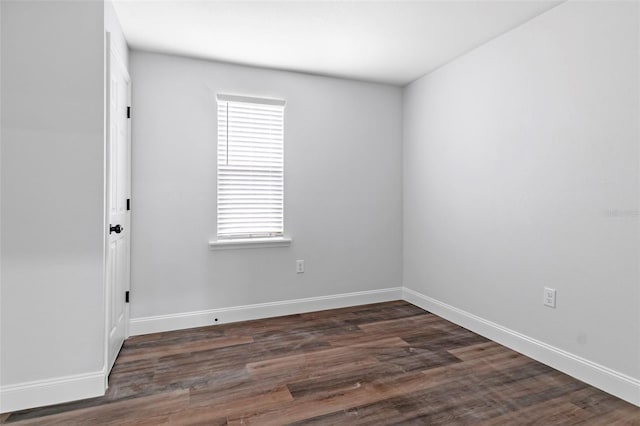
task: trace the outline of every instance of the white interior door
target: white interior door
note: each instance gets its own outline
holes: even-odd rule
[[[128,295],[130,284],[130,203],[130,132],[129,117],[130,79],[124,64],[110,48],[108,67],[108,97],[109,105],[108,109],[107,184],[107,213],[109,224],[108,231],[106,260],[107,336],[107,366],[110,371],[128,333],[129,310]]]

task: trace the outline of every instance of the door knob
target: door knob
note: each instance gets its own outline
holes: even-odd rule
[[[110,234],[114,232],[118,234],[122,232],[125,229],[119,224],[118,224],[114,226],[112,225],[110,225]]]

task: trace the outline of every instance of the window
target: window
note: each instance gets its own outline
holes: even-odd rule
[[[283,212],[284,190],[284,156],[283,147],[284,125],[284,101],[280,100],[253,98],[225,95],[217,95],[218,111],[217,195],[217,240],[237,240],[275,238],[284,236]]]

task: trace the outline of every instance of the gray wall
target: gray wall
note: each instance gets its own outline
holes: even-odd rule
[[[132,201],[132,318],[401,286],[401,164],[402,92],[396,87],[224,64],[150,53],[131,51],[130,66],[133,84],[132,158],[133,164]],[[281,98],[286,100],[285,121],[285,232],[295,240],[290,247],[210,251],[207,242],[215,237],[216,211],[216,93],[222,93]],[[295,259],[305,259],[306,273],[295,274]]]
[[[2,114],[1,203],[1,259],[0,378],[3,385],[102,371],[104,362],[104,290],[103,286],[104,104],[104,11],[102,2],[3,2],[1,17],[1,110]]]
[[[639,235],[638,212],[639,202],[638,3],[567,2],[509,32],[406,87],[404,96],[404,283],[406,287],[622,373],[640,378],[640,352]],[[557,288],[557,310],[542,305],[543,286]]]

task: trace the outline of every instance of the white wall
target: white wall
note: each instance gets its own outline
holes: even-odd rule
[[[1,42],[2,136],[1,182],[1,347],[0,382],[3,386],[99,371],[103,368],[104,335],[103,256],[103,122],[104,116],[103,39],[103,4],[95,2],[9,2],[2,2]]]
[[[132,134],[132,318],[393,287],[401,285],[401,89],[389,86],[209,62],[136,51],[131,51],[130,63],[133,93]],[[285,230],[294,240],[290,247],[215,251],[208,250],[208,242],[215,237],[216,211],[216,92],[282,98],[287,102],[285,113]],[[305,259],[306,273],[295,274],[295,259]]]
[[[404,95],[404,285],[412,290],[629,376],[640,378],[639,169],[638,3],[632,2],[567,2],[407,86]],[[543,285],[557,288],[557,310],[542,306]]]

